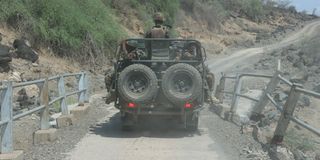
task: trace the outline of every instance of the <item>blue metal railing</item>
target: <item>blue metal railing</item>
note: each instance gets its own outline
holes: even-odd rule
[[[14,121],[34,113],[40,113],[40,129],[45,130],[50,128],[49,119],[50,118],[49,111],[49,107],[56,102],[60,102],[59,105],[64,116],[70,114],[66,101],[67,97],[78,94],[78,103],[80,104],[88,102],[88,75],[84,72],[79,73],[70,73],[56,76],[45,79],[43,79],[13,84],[13,82],[3,82],[4,84],[0,89],[0,110],[1,108],[0,117],[0,143],[0,154],[13,152],[13,123]],[[36,84],[40,91],[40,105],[30,110],[13,116],[13,90],[16,88],[32,85]],[[66,93],[65,85],[64,80],[67,77],[76,77],[78,81],[78,87],[76,91],[70,93]],[[49,101],[49,90],[48,83],[52,81],[56,81],[59,94],[59,96]]]

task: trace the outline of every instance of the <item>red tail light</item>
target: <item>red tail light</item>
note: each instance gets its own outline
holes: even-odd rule
[[[131,102],[129,103],[128,104],[128,108],[135,108],[136,106],[136,104]]]
[[[184,107],[187,108],[192,108],[192,104],[190,103],[186,103]]]

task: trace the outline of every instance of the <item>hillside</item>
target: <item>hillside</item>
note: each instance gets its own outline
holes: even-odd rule
[[[97,72],[102,72],[112,57],[117,43],[125,37],[142,37],[147,30],[153,25],[152,18],[153,12],[162,11],[166,17],[166,23],[172,25],[171,36],[179,38],[194,38],[201,41],[209,54],[218,54],[229,48],[235,48],[252,46],[258,42],[263,43],[280,38],[289,30],[293,30],[302,26],[304,22],[314,17],[299,13],[292,7],[288,6],[280,6],[276,4],[263,3],[258,0],[242,1],[230,0],[226,1],[218,0],[204,0],[195,2],[188,0],[159,0],[155,1],[133,0],[98,0],[86,1],[64,0],[52,1],[34,0],[24,1],[20,0],[16,1],[2,0],[0,8],[0,32],[3,38],[1,43],[11,47],[14,39],[25,37],[31,44],[32,48],[40,54],[40,65],[33,65],[20,59],[13,59],[11,70],[8,74],[1,75],[1,79],[8,79],[15,71],[33,77],[45,76],[62,72],[71,72],[85,68]],[[70,60],[75,67],[68,66]],[[34,69],[37,76],[32,75]],[[59,57],[64,57],[61,61]],[[59,60],[57,64],[55,59]]]

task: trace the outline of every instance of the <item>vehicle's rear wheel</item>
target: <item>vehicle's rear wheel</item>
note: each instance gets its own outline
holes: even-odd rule
[[[127,67],[120,73],[118,81],[118,88],[120,96],[125,100],[129,102],[142,103],[146,103],[150,101],[157,95],[158,89],[158,80],[156,74],[148,67],[144,65],[138,64],[134,64]]]
[[[161,83],[163,93],[172,103],[177,104],[181,104],[185,103],[189,101],[192,101],[201,96],[202,89],[202,79],[200,74],[199,71],[192,66],[188,64],[185,64],[181,63],[172,66],[167,69],[162,79],[162,85]]]

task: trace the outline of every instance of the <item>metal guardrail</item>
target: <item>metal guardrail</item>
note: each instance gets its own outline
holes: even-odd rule
[[[14,121],[34,113],[40,113],[40,129],[45,130],[50,128],[49,119],[50,118],[49,111],[49,107],[56,102],[60,102],[59,104],[63,115],[67,115],[70,114],[66,101],[67,97],[73,95],[78,94],[78,103],[80,104],[84,103],[88,101],[88,78],[86,72],[82,72],[78,73],[66,74],[43,79],[13,84],[13,82],[4,82],[4,86],[0,87],[0,103],[1,107],[0,120],[0,130],[1,128],[0,137],[0,154],[13,152],[13,123]],[[21,87],[29,86],[30,85],[37,85],[40,91],[40,106],[37,107],[25,112],[13,116],[13,89]],[[65,85],[64,80],[67,77],[76,77],[78,81],[78,90],[70,93],[66,93]],[[54,100],[49,101],[49,89],[48,84],[52,81],[57,81],[57,86],[59,94],[59,97],[52,99]]]
[[[217,87],[215,95],[219,101],[223,103],[224,98],[224,94],[229,94],[233,95],[232,99],[230,113],[231,111],[231,118],[235,114],[238,106],[238,101],[240,97],[248,99],[257,102],[254,107],[250,119],[252,120],[259,121],[263,117],[262,113],[268,103],[270,102],[281,112],[281,116],[278,122],[278,124],[272,140],[274,144],[282,143],[284,136],[290,122],[292,121],[304,128],[319,136],[320,136],[320,129],[315,128],[293,116],[294,111],[300,97],[302,93],[303,94],[314,97],[320,99],[320,93],[315,92],[304,89],[302,85],[291,82],[283,77],[280,68],[280,62],[279,60],[278,67],[273,76],[269,75],[253,74],[246,74],[248,73],[240,74],[236,74],[236,76],[232,76],[223,74],[220,80],[220,83]],[[240,93],[242,85],[242,78],[246,77],[269,78],[270,80],[266,88],[262,94],[259,100],[252,97],[247,96]],[[272,94],[280,82],[282,82],[287,85],[291,87],[290,93],[288,98],[284,106],[280,105],[273,99]],[[227,79],[235,80],[234,91],[230,92],[225,91],[225,84]]]

